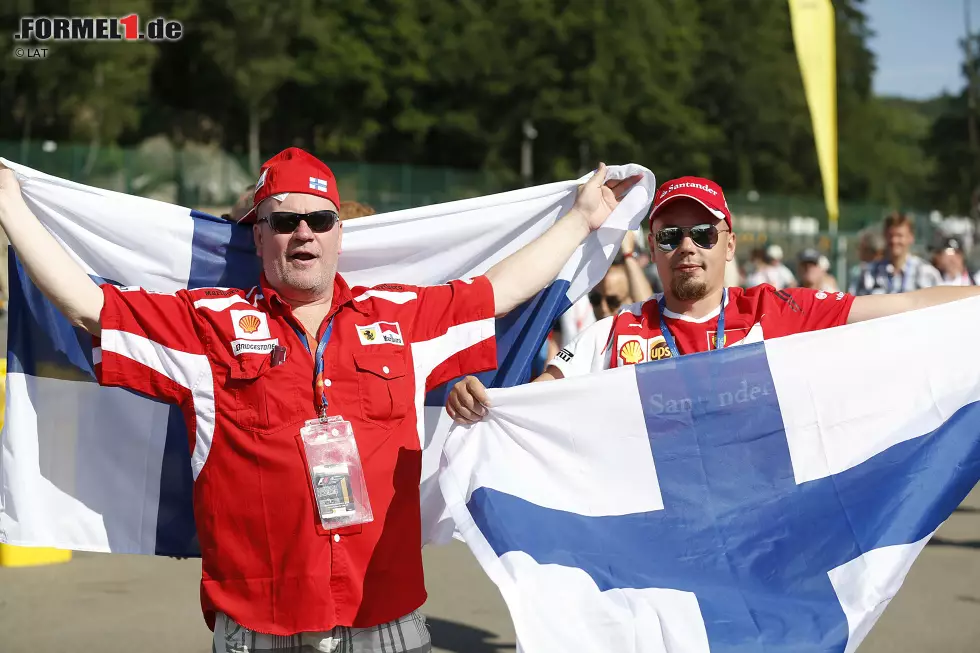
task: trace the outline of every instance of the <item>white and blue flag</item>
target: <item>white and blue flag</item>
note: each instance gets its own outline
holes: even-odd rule
[[[8,336],[6,414],[0,451],[0,543],[68,549],[185,556],[198,553],[192,506],[192,476],[184,422],[179,409],[121,389],[99,387],[93,373],[91,337],[72,326],[37,290],[11,255]],[[5,161],[18,175],[28,206],[92,277],[100,281],[167,292],[189,287],[250,287],[258,281],[259,263],[253,248],[251,229],[181,207],[90,187],[60,179]],[[346,221],[339,269],[351,285],[374,285],[386,282],[429,285],[477,275],[541,234],[572,206],[580,180],[556,183],[500,194]],[[527,381],[534,359],[558,315],[603,277],[627,230],[641,223],[655,191],[655,178],[646,168],[630,165],[610,168],[609,178],[643,175],[603,227],[588,237],[550,287],[497,323],[498,370],[481,376],[488,386],[507,386]],[[445,391],[435,390],[426,398],[422,493],[423,532],[426,540],[447,540],[454,532],[434,476],[450,422],[442,409]]]
[[[556,651],[638,653],[853,652],[898,590],[916,556],[980,478],[980,350],[973,345],[980,316],[979,298],[864,323],[556,381],[489,391],[493,407],[485,421],[453,428],[446,442],[440,483],[459,531],[506,600],[523,652]],[[928,352],[908,348],[911,342],[928,342]]]

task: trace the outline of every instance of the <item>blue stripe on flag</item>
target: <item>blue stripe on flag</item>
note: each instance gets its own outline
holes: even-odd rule
[[[187,288],[220,287],[248,289],[258,284],[261,268],[259,259],[255,251],[251,226],[236,224],[214,216],[194,210],[190,213],[194,221],[194,227],[192,247],[193,252]]]
[[[12,248],[8,248],[8,270],[9,294],[7,324],[8,336],[7,345],[8,372],[63,379],[95,382],[92,358],[91,336],[81,329],[76,329],[32,283],[16,257]]]
[[[670,588],[696,593],[712,651],[756,650],[777,651],[843,651],[849,634],[846,619],[827,572],[869,551],[886,546],[917,542],[940,526],[980,479],[980,403],[962,407],[936,431],[894,446],[863,463],[831,477],[797,484],[763,343],[642,365],[635,369],[664,510],[621,516],[591,517],[545,508],[489,488],[477,488],[467,506],[496,555],[523,550],[540,564],[556,564],[585,570],[602,591],[614,588]]]
[[[177,407],[171,407],[160,480],[160,503],[157,523],[156,554],[189,557],[200,556],[193,510],[193,480],[191,470],[189,437],[183,415]],[[232,223],[226,220],[197,211],[191,211],[194,222],[191,265],[188,284],[189,288],[212,287],[249,288],[259,283],[260,263],[255,252],[251,227]]]
[[[167,434],[162,460],[155,547],[156,555],[184,557],[199,557],[200,553],[193,508],[193,478],[190,459],[189,439],[182,411],[176,406],[171,406],[168,419]]]
[[[570,284],[567,280],[558,279],[550,286],[502,318],[496,320],[495,328],[497,344],[498,368],[494,370],[476,375],[486,387],[510,387],[528,382],[534,359],[559,316],[571,306],[567,294]],[[459,379],[453,380],[428,392],[424,401],[426,406],[443,406],[452,387]]]

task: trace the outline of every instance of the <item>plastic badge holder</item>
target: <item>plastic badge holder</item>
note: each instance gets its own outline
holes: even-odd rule
[[[357,447],[350,423],[335,415],[324,420],[308,420],[300,431],[317,506],[323,528],[328,530],[370,522],[373,517]]]

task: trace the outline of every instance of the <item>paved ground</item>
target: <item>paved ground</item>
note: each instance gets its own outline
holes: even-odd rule
[[[198,604],[199,562],[144,557],[77,554],[69,564],[29,569],[0,569],[0,652],[5,653],[31,653],[84,650],[105,653],[209,652],[210,634],[200,616]],[[899,594],[861,649],[862,653],[894,653],[938,650],[947,653],[977,653],[980,643],[980,489],[962,505],[920,557]],[[424,607],[438,652],[492,653],[514,651],[514,632],[505,608],[496,590],[475,563],[466,547],[458,543],[425,551],[425,561],[430,598]]]

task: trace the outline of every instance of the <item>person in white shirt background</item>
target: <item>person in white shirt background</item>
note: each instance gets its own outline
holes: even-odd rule
[[[853,289],[856,296],[901,293],[941,285],[942,276],[937,269],[921,258],[911,253],[915,242],[914,225],[910,216],[894,212],[885,219],[883,232],[886,244],[884,257],[867,267]]]
[[[797,280],[792,271],[783,263],[784,255],[783,250],[781,246],[777,244],[770,244],[766,249],[767,254],[772,263],[770,268],[775,278],[768,283],[778,289],[790,288],[798,285]]]
[[[765,248],[755,248],[751,254],[751,261],[753,269],[746,279],[745,287],[749,288],[765,284],[771,285],[778,290],[797,286],[797,282],[791,271],[782,263],[783,251],[779,245],[773,244]]]

